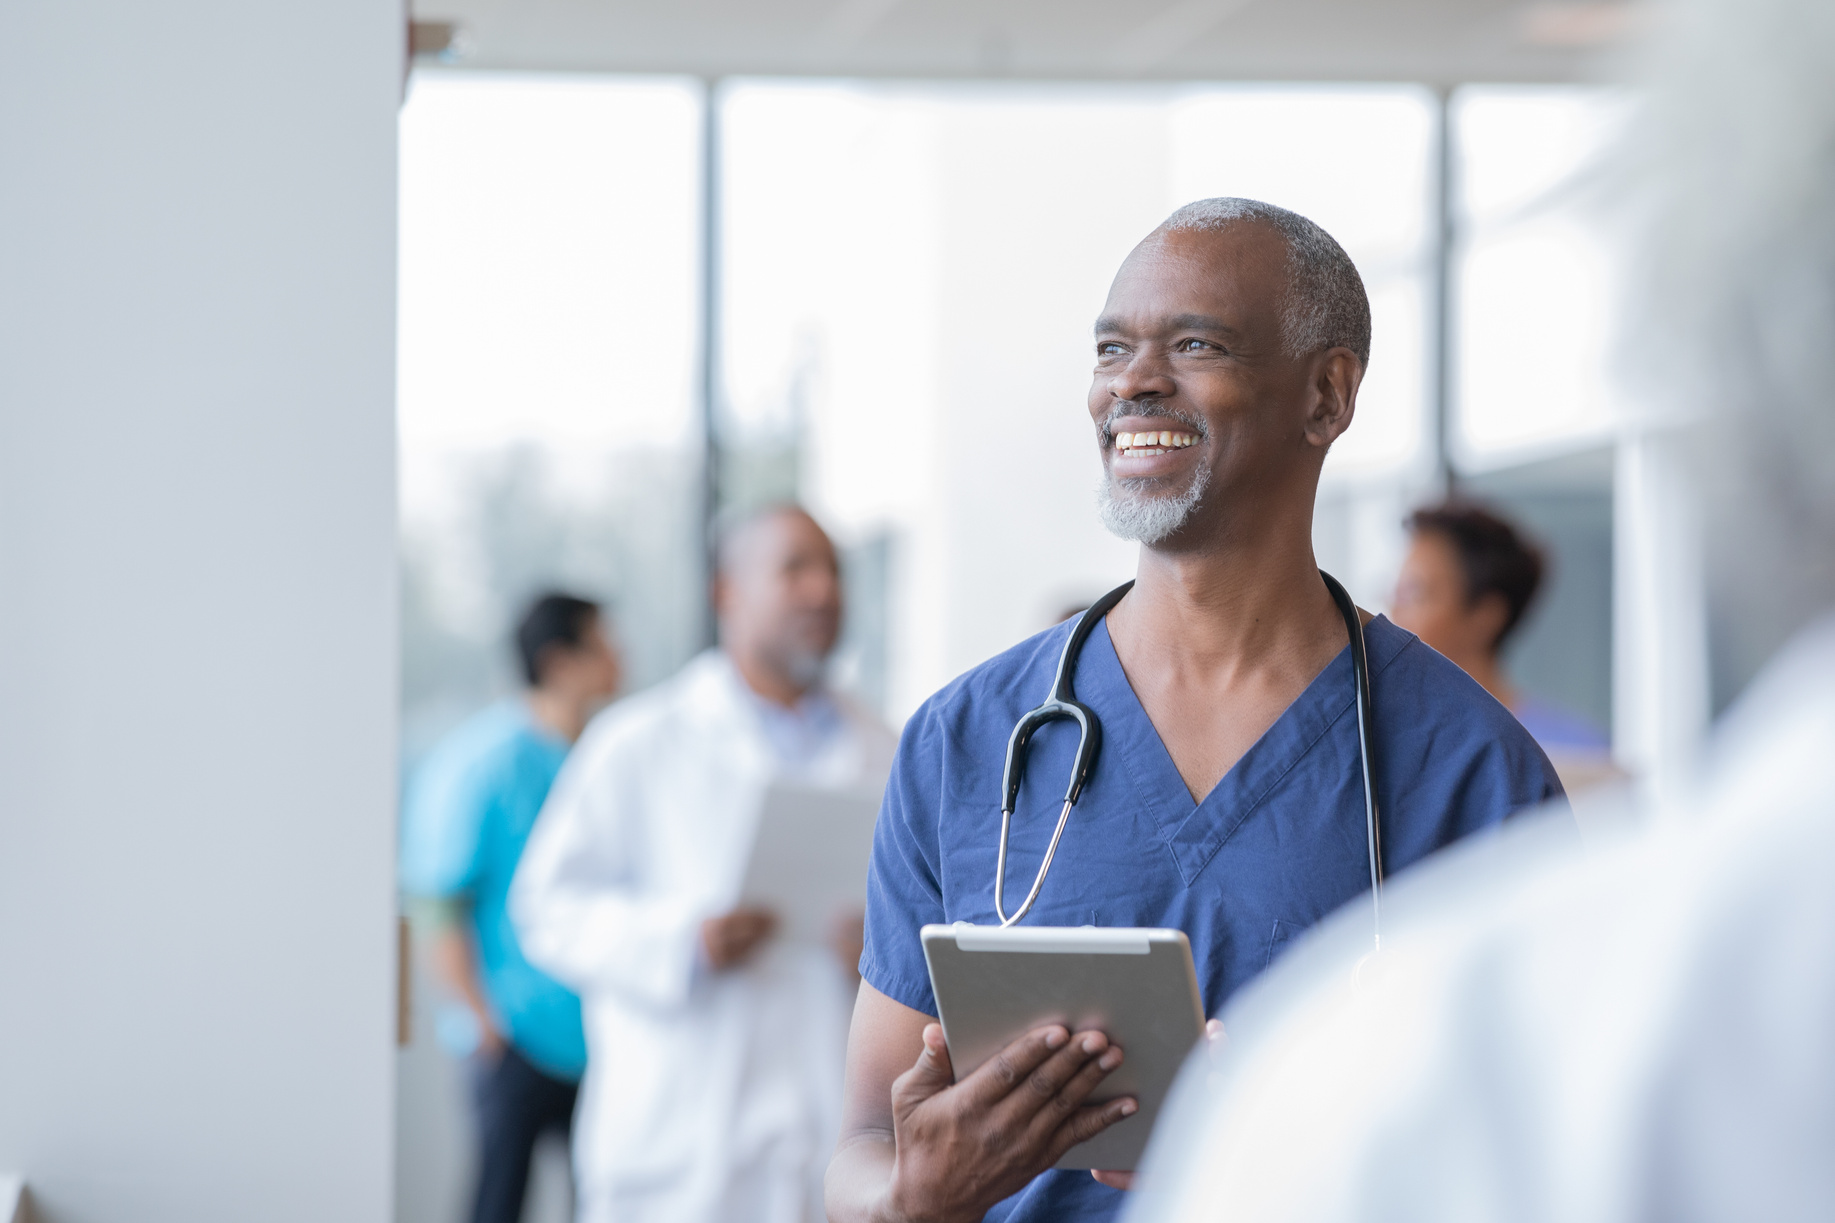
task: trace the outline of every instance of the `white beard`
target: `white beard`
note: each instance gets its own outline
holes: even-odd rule
[[[1144,479],[1118,480],[1106,470],[1096,490],[1099,513],[1105,528],[1118,537],[1151,546],[1165,540],[1186,523],[1207,489],[1210,473],[1208,465],[1198,466],[1184,489],[1176,493],[1155,495],[1151,488],[1156,482]]]
[[[823,678],[828,659],[825,655],[799,650],[793,650],[783,660],[787,676],[798,686],[806,689],[812,687]]]

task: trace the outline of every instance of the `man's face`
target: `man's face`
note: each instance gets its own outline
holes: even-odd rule
[[[1288,275],[1286,246],[1276,230],[1243,221],[1221,230],[1154,234],[1130,255],[1115,279],[1095,330],[1096,364],[1088,402],[1106,467],[1102,498],[1105,521],[1116,533],[1151,544],[1189,534],[1208,536],[1240,508],[1302,477],[1308,502],[1324,446],[1307,433],[1310,362],[1287,353],[1281,327]]]
[[[1469,596],[1466,577],[1453,541],[1437,530],[1416,531],[1398,577],[1391,615],[1397,625],[1419,636],[1426,644],[1457,662],[1472,663],[1492,656],[1508,610],[1502,597],[1493,593],[1474,601]]]
[[[605,625],[600,617],[594,616],[583,638],[580,662],[584,687],[594,700],[608,700],[617,694],[622,681],[622,657],[605,630]]]
[[[813,683],[838,638],[842,612],[842,594],[837,555],[825,532],[806,515],[788,512],[771,516],[750,526],[720,584],[720,606],[723,632],[732,647],[758,650],[801,684]]]
[[[583,628],[579,645],[574,647],[550,647],[541,665],[541,687],[596,703],[608,700],[618,692],[622,679],[622,658],[606,632],[600,616],[591,617]]]

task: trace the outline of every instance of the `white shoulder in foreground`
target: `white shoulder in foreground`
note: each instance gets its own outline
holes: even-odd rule
[[[1649,830],[1590,857],[1526,862],[1508,838],[1449,855],[1393,888],[1381,971],[1352,986],[1357,931],[1326,929],[1248,993],[1241,1017],[1224,1017],[1233,1044],[1210,1084],[1186,1083],[1177,1113],[1163,1121],[1129,1223],[1213,1220],[1407,1220],[1411,1222],[1835,1219],[1835,889],[1828,876],[1835,854],[1835,625],[1827,624],[1778,661],[1726,726],[1694,807],[1647,813]]]

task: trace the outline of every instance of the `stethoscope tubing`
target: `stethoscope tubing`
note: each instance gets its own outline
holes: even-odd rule
[[[1000,837],[996,862],[995,909],[1002,929],[1022,920],[1037,898],[1067,824],[1070,812],[1091,772],[1101,743],[1101,723],[1093,710],[1075,699],[1072,680],[1075,663],[1086,640],[1100,621],[1134,585],[1132,579],[1099,598],[1079,619],[1061,654],[1049,699],[1020,718],[1010,737],[1003,769],[1003,793]],[[1004,879],[1011,818],[1015,810],[1031,736],[1041,725],[1060,719],[1074,720],[1079,725],[1079,743],[1061,813],[1040,868],[1024,902],[1010,918],[1004,911]]]
[[[1082,647],[1096,625],[1134,586],[1132,579],[1104,595],[1083,613],[1063,647],[1048,700],[1019,718],[1010,737],[1003,769],[1001,824],[997,853],[994,905],[1002,929],[1013,926],[1026,916],[1039,896],[1074,807],[1094,767],[1101,740],[1100,722],[1093,710],[1075,699],[1072,678]],[[1035,878],[1022,904],[1009,917],[1004,908],[1004,889],[1009,836],[1031,738],[1046,722],[1069,719],[1079,723],[1078,749],[1060,815]],[[1350,640],[1360,761],[1363,785],[1375,949],[1380,952],[1383,871],[1379,812],[1372,759],[1373,712],[1366,640],[1362,620],[1350,595],[1338,581],[1320,569],[1320,574],[1344,620]]]
[[[1381,952],[1381,892],[1384,877],[1378,799],[1376,794],[1371,739],[1373,713],[1366,640],[1361,616],[1347,590],[1331,575],[1320,569],[1320,574],[1346,622],[1352,659],[1360,761],[1365,804],[1368,866],[1370,872],[1374,951]]]

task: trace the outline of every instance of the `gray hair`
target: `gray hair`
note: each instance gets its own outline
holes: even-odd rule
[[[1238,197],[1219,197],[1192,202],[1176,210],[1159,228],[1159,232],[1216,231],[1241,221],[1264,223],[1279,232],[1287,246],[1290,276],[1289,291],[1282,319],[1283,341],[1292,355],[1303,356],[1337,347],[1349,348],[1367,367],[1371,340],[1371,313],[1366,290],[1356,267],[1342,247],[1324,229],[1302,215],[1260,201]]]
[[[712,532],[716,572],[723,576],[729,575],[744,562],[758,528],[766,523],[785,517],[800,517],[815,522],[814,517],[800,503],[784,500],[746,506],[730,507],[722,512],[713,525]]]
[[[1717,668],[1735,684],[1809,619],[1835,605],[1835,389],[1829,358],[1835,350],[1835,34],[1835,6],[1820,0],[1680,0],[1668,7],[1665,34],[1647,74],[1656,86],[1631,149],[1643,151],[1634,186],[1634,306],[1624,346],[1629,386],[1645,393],[1642,407],[1660,422],[1686,419],[1706,504],[1709,580],[1715,607]]]

